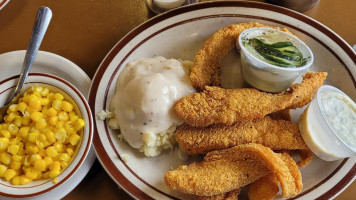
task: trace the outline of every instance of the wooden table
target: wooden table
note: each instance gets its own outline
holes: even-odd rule
[[[0,12],[0,54],[11,51],[26,49],[32,28],[34,18],[38,8],[41,6],[47,6],[51,8],[53,12],[53,19],[40,49],[60,55],[74,62],[79,66],[92,78],[97,68],[104,57],[114,45],[126,34],[131,30],[154,15],[153,13],[148,10],[143,0],[107,0],[103,1],[95,0],[59,0],[55,1],[33,0],[11,0]],[[352,0],[344,0],[340,1],[328,0],[321,0],[317,6],[304,13],[327,26],[341,36],[345,41],[351,45],[356,44],[356,1]],[[118,188],[114,181],[108,176],[97,160],[88,174],[80,184],[63,199],[69,200],[112,199],[131,199],[131,197],[122,190]],[[335,199],[355,199],[356,193],[356,181],[339,196]]]

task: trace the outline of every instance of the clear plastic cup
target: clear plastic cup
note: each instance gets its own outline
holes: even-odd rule
[[[306,72],[308,68],[313,64],[314,58],[313,54],[309,47],[302,41],[296,37],[292,35],[276,29],[261,27],[244,30],[240,35],[237,42],[237,46],[240,51],[243,77],[249,84],[258,89],[269,92],[281,92],[289,88],[290,85],[302,74]],[[276,42],[281,42],[290,41],[293,45],[297,47],[302,54],[304,58],[309,58],[304,66],[289,68],[276,66],[261,60],[248,51],[243,44],[246,39],[251,39],[255,37],[271,33],[278,34],[278,38]]]
[[[332,161],[342,159],[348,157],[356,156],[356,146],[352,145],[352,141],[347,141],[339,134],[345,134],[339,129],[332,128],[331,124],[331,120],[336,120],[337,116],[333,119],[327,118],[321,97],[321,95],[324,93],[334,92],[343,96],[348,103],[347,103],[351,110],[356,113],[356,105],[353,100],[340,90],[332,86],[324,85],[318,90],[316,98],[311,101],[311,102],[300,118],[299,121],[299,127],[303,138],[306,143],[313,153],[322,159],[328,161]],[[350,130],[353,127],[349,127]],[[354,139],[356,140],[356,136]]]

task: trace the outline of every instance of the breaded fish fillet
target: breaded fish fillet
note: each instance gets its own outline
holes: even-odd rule
[[[261,144],[274,150],[291,149],[309,149],[302,138],[302,137],[297,124],[291,121],[279,120],[274,120],[267,116],[262,119],[257,119],[250,121],[239,121],[230,126],[221,124],[212,125],[207,127],[201,128],[194,127],[184,124],[178,127],[175,132],[175,137],[182,151],[190,155],[205,154],[211,151],[225,149],[243,144],[252,143]]]
[[[221,60],[235,47],[237,38],[238,38],[241,32],[247,29],[257,27],[267,27],[271,28],[280,29],[279,27],[272,27],[268,26],[255,22],[251,22],[249,23],[243,23],[230,25],[220,29],[211,36],[198,51],[194,59],[194,65],[191,72],[190,77],[194,88],[195,88],[199,91],[203,90],[205,86],[209,86],[212,85],[217,86],[220,84],[219,77],[219,68]],[[281,30],[290,33],[286,28]]]
[[[248,186],[248,199],[251,200],[273,200],[279,191],[279,182],[276,176],[272,173],[269,174],[252,183]]]
[[[261,177],[266,175],[271,172],[275,174],[280,182],[284,197],[292,197],[300,193],[302,187],[301,174],[294,160],[287,154],[281,154],[275,153],[270,149],[261,145],[252,143],[234,147],[229,149],[214,151],[207,154],[202,162],[195,162],[187,166],[181,166],[177,169],[166,173],[164,178],[166,183],[169,188],[190,194],[194,194],[200,196],[211,196],[232,191],[255,181]]]
[[[250,120],[258,118],[262,118],[266,115],[287,108],[296,108],[301,107],[310,102],[323,82],[326,78],[327,74],[326,72],[309,72],[304,75],[302,83],[293,84],[288,91],[282,93],[274,94],[263,92],[253,88],[231,89],[225,89],[217,87],[206,87],[204,91],[200,93],[194,93],[188,96],[182,98],[175,104],[175,110],[179,118],[189,125],[196,127],[205,127],[212,124],[224,123],[230,125],[238,121]]]
[[[235,189],[237,190],[233,190],[229,192],[212,196],[195,196],[195,200],[238,200],[238,196],[241,190],[242,189]]]

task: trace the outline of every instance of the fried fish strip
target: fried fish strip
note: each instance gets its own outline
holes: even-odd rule
[[[252,183],[248,186],[248,199],[251,200],[273,200],[279,191],[279,182],[276,176],[272,173],[269,174]]]
[[[228,192],[246,185],[255,181],[261,177],[266,175],[272,172],[277,176],[280,182],[284,197],[292,197],[296,195],[301,191],[302,187],[301,175],[297,165],[291,157],[287,154],[281,154],[275,153],[270,149],[261,145],[252,143],[238,146],[228,149],[210,152],[206,155],[203,161],[198,163],[193,163],[188,166],[182,166],[173,171],[168,171],[165,175],[164,179],[168,187],[185,193],[203,196],[211,196]]]
[[[309,149],[302,138],[302,137],[297,124],[291,121],[279,120],[274,120],[267,116],[262,119],[257,119],[250,121],[239,121],[230,126],[221,124],[212,125],[207,127],[201,128],[194,127],[184,124],[178,127],[175,132],[175,137],[182,151],[190,155],[205,154],[211,151],[225,149],[243,144],[252,143],[261,144],[274,150],[291,149]]]
[[[194,93],[188,96],[182,98],[175,104],[175,110],[179,118],[189,125],[196,127],[205,127],[212,124],[224,123],[230,125],[238,121],[250,120],[258,118],[262,118],[266,115],[274,112],[288,108],[292,109],[304,106],[305,105],[310,102],[323,82],[326,78],[327,74],[326,72],[309,72],[304,75],[302,83],[293,84],[288,91],[282,93],[274,94],[263,92],[253,88],[231,89],[225,89],[217,87],[211,87],[207,86],[203,92],[199,93]]]
[[[194,59],[194,65],[191,72],[190,77],[194,88],[195,88],[199,91],[203,90],[205,86],[209,86],[211,85],[218,86],[220,83],[218,76],[219,76],[220,61],[235,47],[237,38],[238,38],[241,32],[247,29],[257,27],[267,27],[271,28],[280,29],[279,27],[272,27],[268,26],[255,22],[248,23],[243,23],[230,25],[223,28],[214,33],[203,45],[198,51]],[[290,33],[286,28],[281,30]]]
[[[229,192],[216,195],[212,196],[195,196],[195,200],[238,200],[238,196],[241,190],[242,189],[235,189],[237,190],[233,190]]]

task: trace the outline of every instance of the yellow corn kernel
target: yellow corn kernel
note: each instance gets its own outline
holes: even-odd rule
[[[8,181],[12,179],[12,178],[16,176],[16,171],[12,169],[7,169],[4,174],[3,177]]]
[[[37,178],[37,173],[32,170],[30,170],[26,172],[25,175],[27,178],[33,180]]]
[[[72,115],[74,116],[70,116],[70,121],[72,122],[76,122],[79,118],[79,116],[77,115]]]
[[[7,150],[8,147],[10,142],[8,138],[3,137],[1,138],[0,139],[0,152],[2,152],[6,150]]]
[[[71,157],[74,153],[74,152],[73,148],[69,148],[71,147],[67,148],[66,147],[66,151]]]
[[[46,163],[47,166],[50,166],[53,162],[53,161],[52,157],[48,156],[44,157],[43,159]]]
[[[49,174],[50,179],[51,178],[54,178],[58,176],[60,174],[60,170],[51,170]]]
[[[23,155],[13,155],[12,158],[13,161],[18,161],[19,162],[23,161],[24,157]]]
[[[64,128],[64,121],[58,121],[56,125],[56,127],[57,129]]]
[[[56,177],[52,179],[52,181],[55,185],[56,184],[58,183],[58,177]]]
[[[16,155],[18,152],[20,148],[19,145],[13,144],[11,145],[9,145],[7,151],[9,153],[13,155]]]
[[[6,138],[10,138],[11,137],[11,133],[7,130],[1,130],[1,135]]]
[[[85,121],[82,119],[77,119],[79,120],[75,121],[74,126],[75,130],[78,131],[82,129],[85,125]]]
[[[9,106],[8,110],[12,111],[10,112],[14,112],[18,111],[18,104],[13,104]]]
[[[33,132],[29,133],[28,137],[28,141],[35,143],[37,139],[37,138],[39,135],[39,133],[37,132]]]
[[[4,174],[8,168],[8,167],[2,164],[0,164],[0,177],[3,177]]]
[[[46,149],[46,154],[49,156],[53,158],[57,156],[58,155],[58,151],[56,150],[54,146],[51,146]]]
[[[9,165],[11,162],[11,157],[12,159],[11,155],[5,152],[1,152],[3,153],[0,153],[0,161],[4,164]]]
[[[31,156],[30,155],[26,155],[24,159],[23,165],[27,167],[30,166],[31,162],[30,164],[30,160]]]
[[[58,113],[58,116],[59,120],[64,121],[68,121],[69,119],[68,113],[64,111],[62,111]]]
[[[39,97],[34,95],[30,95],[28,107],[32,110],[34,111],[38,111],[41,110],[42,107],[41,102]]]
[[[30,183],[32,180],[23,175],[21,176],[20,177],[20,184],[23,185]]]
[[[61,110],[62,102],[63,101],[58,100],[54,100],[52,103],[52,107],[57,110]]]
[[[65,150],[64,145],[62,143],[56,142],[53,144],[53,146],[55,149],[56,150],[61,153],[62,152]]]
[[[48,131],[45,133],[47,141],[51,142],[49,143],[54,143],[56,141],[54,132],[52,131]]]
[[[47,125],[47,123],[45,119],[43,118],[39,119],[37,122],[36,120],[35,127],[37,129],[42,129],[46,127]]]
[[[37,138],[39,141],[45,142],[47,139],[46,135],[42,133],[43,134],[39,134]]]
[[[41,90],[41,94],[44,98],[45,97],[49,94],[49,89],[47,88],[43,88],[42,92]]]
[[[43,178],[48,179],[49,177],[49,175],[50,171],[48,171],[43,174]]]
[[[36,160],[35,159],[34,168],[35,169],[39,171],[45,171],[46,167],[46,163],[43,159],[39,160],[40,159]]]
[[[62,108],[61,106],[62,110],[63,110],[67,112],[71,112],[73,109],[73,105],[67,101],[63,101],[62,104]]]
[[[30,116],[23,116],[22,119],[22,125],[26,126],[30,124],[31,120]]]
[[[67,139],[67,134],[64,128],[60,128],[55,131],[55,136],[58,142],[62,143],[65,142],[66,137]]]
[[[40,148],[38,152],[39,155],[43,158],[47,156],[46,151],[44,148]],[[38,142],[40,143],[36,145],[39,146],[37,145],[42,144],[44,147],[44,143],[40,142]]]
[[[11,122],[19,115],[17,115],[13,112],[12,112],[7,116],[6,121],[7,122]]]
[[[8,127],[8,131],[13,135],[15,135],[17,132],[18,134],[19,128],[14,124],[10,124]]]
[[[20,102],[17,107],[18,111],[23,112],[26,110],[27,106],[28,105],[24,102]]]
[[[19,130],[19,134],[23,140],[27,141],[27,138],[29,134],[30,127],[29,127],[23,126],[25,127],[21,127]]]
[[[39,149],[39,153],[40,151],[40,150],[44,148],[45,147],[45,143],[41,141],[37,140],[36,141],[36,145]],[[44,155],[43,153],[41,156]]]
[[[64,161],[68,162],[70,159],[71,158],[69,154],[67,153],[61,153],[60,157],[59,158],[60,161]]]
[[[16,137],[14,138],[10,138],[10,145],[14,144],[18,144],[17,145],[21,143],[21,138],[20,137]]]
[[[57,101],[58,100],[62,101],[64,98],[64,96],[63,95],[59,93],[55,93],[54,97]]]
[[[58,120],[58,116],[52,116],[54,117],[50,117],[48,121],[50,125],[55,126],[57,124]]]
[[[77,145],[81,138],[78,134],[72,134],[69,139],[69,143],[74,146]]]
[[[26,146],[26,153],[30,154],[34,154],[38,153],[39,149],[36,145],[29,143],[27,143]]]
[[[69,162],[65,161],[61,161],[61,165],[62,169],[68,168],[67,167],[69,164]]]
[[[33,166],[34,165],[36,160],[42,160],[42,157],[38,154],[32,154],[30,157],[30,162]]]
[[[48,117],[52,117],[57,115],[57,110],[54,108],[52,107],[48,109],[46,114]]]
[[[34,121],[37,121],[41,119],[42,117],[43,119],[43,113],[36,111],[37,112],[33,112],[30,117],[32,117],[30,118]]]
[[[56,171],[56,170],[60,171],[61,169],[61,165],[59,161],[53,161],[53,162],[49,167],[50,170],[52,171]]]
[[[29,102],[29,96],[28,95],[24,95],[21,99],[21,101],[25,103],[27,106]]]
[[[14,121],[13,123],[18,127],[21,127],[22,125],[22,117],[18,116],[17,116]]]
[[[11,181],[12,184],[15,185],[20,185],[20,177],[18,176],[14,176]]]
[[[22,162],[16,161],[12,161],[10,165],[11,169],[15,170],[19,170],[20,169],[22,164],[20,163]]]
[[[41,105],[48,105],[50,101],[49,100],[48,98],[41,98],[40,101]]]

